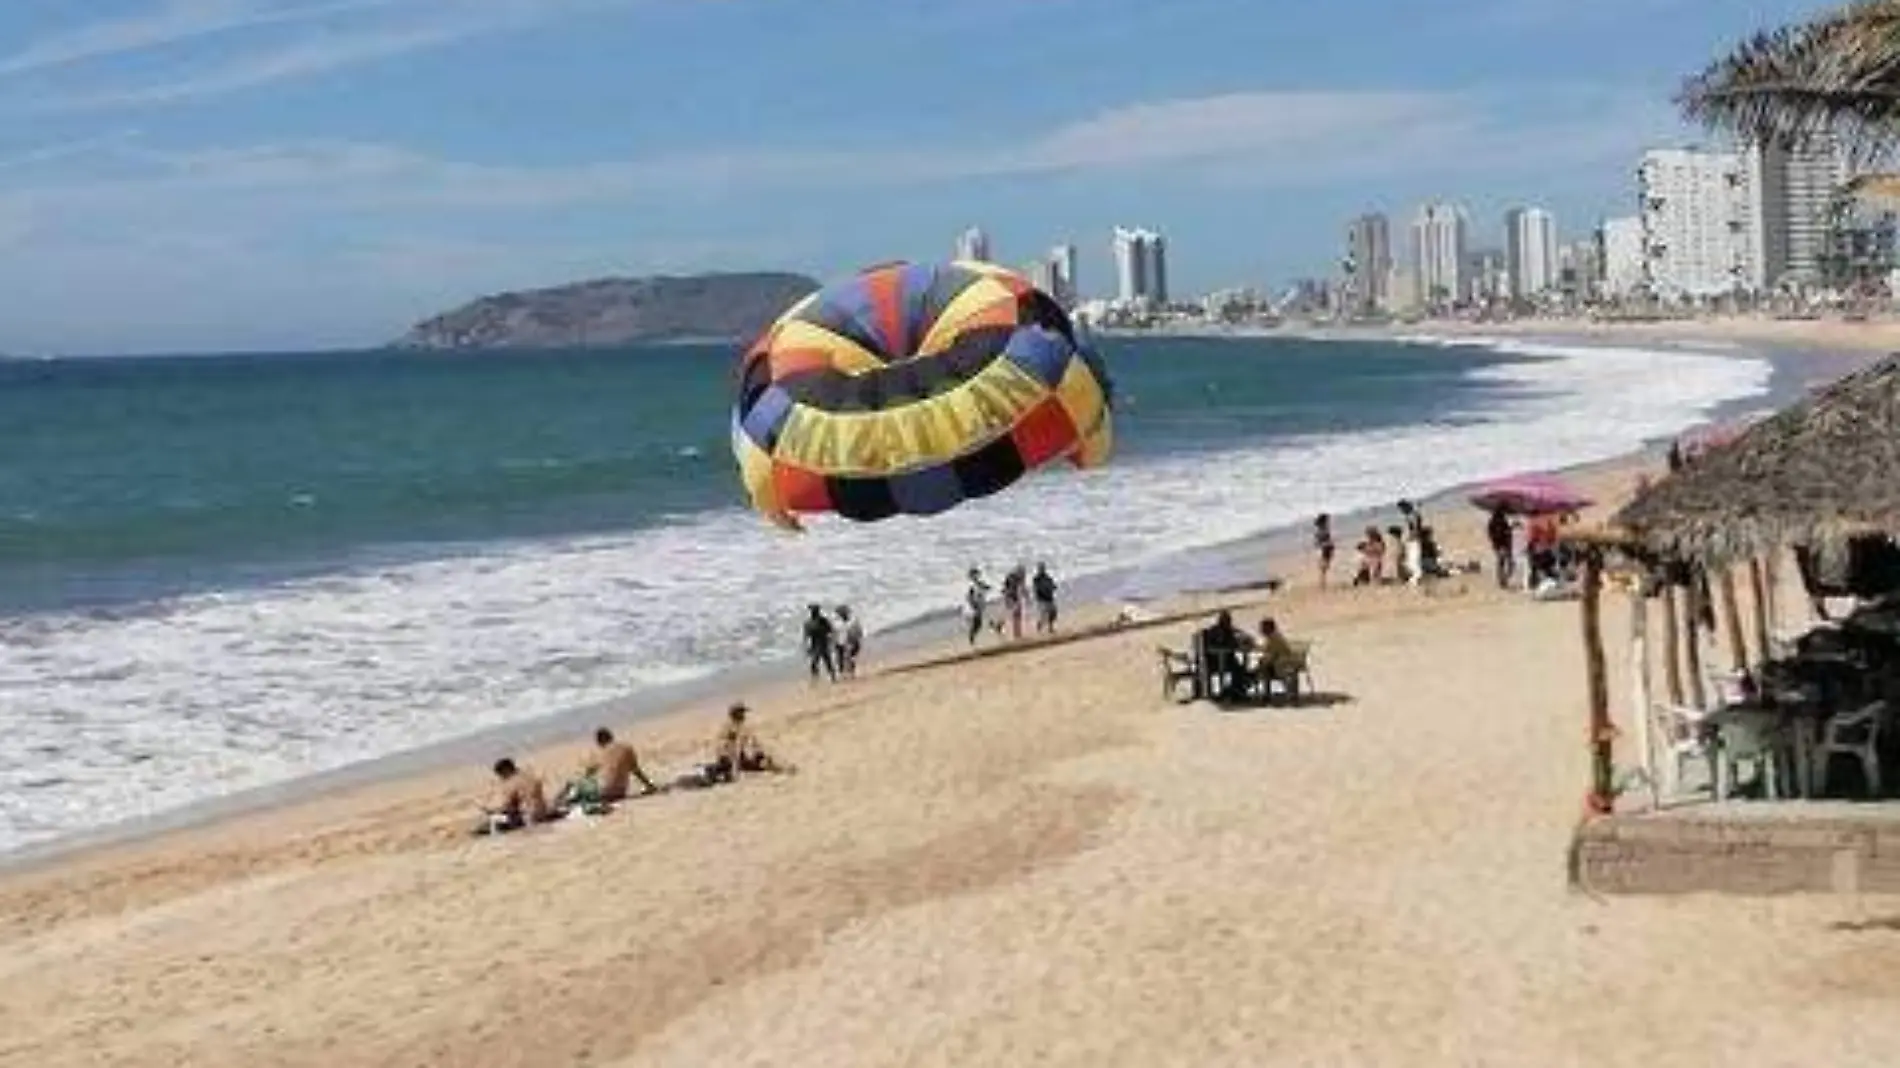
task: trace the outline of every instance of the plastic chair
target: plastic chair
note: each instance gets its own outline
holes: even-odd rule
[[[1683,785],[1692,762],[1701,764],[1707,770],[1712,794],[1717,788],[1717,769],[1707,732],[1708,711],[1700,709],[1663,703],[1652,705],[1652,721],[1656,727],[1655,736],[1669,762],[1668,794],[1679,796],[1684,793]]]
[[[1870,797],[1879,797],[1882,793],[1882,780],[1878,751],[1879,740],[1886,712],[1886,702],[1875,701],[1854,711],[1836,714],[1827,720],[1820,743],[1814,750],[1814,775],[1818,792],[1826,792],[1832,759],[1836,754],[1856,758],[1861,764]]]
[[[1728,795],[1742,765],[1751,765],[1762,786],[1765,798],[1778,799],[1787,796],[1782,788],[1780,764],[1786,744],[1778,719],[1769,712],[1752,714],[1732,714],[1720,722],[1718,734],[1721,751],[1719,755],[1721,775],[1715,785],[1715,798],[1720,801]]]
[[[1160,662],[1162,695],[1164,700],[1181,701],[1177,694],[1182,684],[1186,683],[1190,701],[1200,697],[1200,668],[1194,655],[1163,648],[1157,648]]]

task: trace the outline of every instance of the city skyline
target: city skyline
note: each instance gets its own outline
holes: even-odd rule
[[[1648,0],[1609,0],[1591,7],[1457,0],[1421,24],[1394,0],[1347,0],[1349,11],[1271,11],[1237,0],[1187,0],[1162,10],[1121,0],[1026,5],[994,0],[916,11],[851,0],[795,11],[759,0],[101,0],[100,4],[0,4],[0,286],[11,296],[0,348],[88,352],[379,344],[418,318],[484,293],[611,275],[786,268],[828,279],[877,261],[942,258],[947,236],[980,219],[1010,256],[1078,240],[1084,279],[1106,277],[1096,235],[1122,219],[1145,219],[1181,248],[1170,289],[1272,284],[1339,259],[1339,224],[1373,204],[1401,205],[1432,189],[1452,190],[1484,221],[1526,196],[1573,220],[1619,211],[1629,159],[1641,146],[1686,135],[1669,97],[1723,43],[1811,8],[1785,0],[1626,29]],[[1077,56],[1141,55],[1138,79],[1117,63],[1089,63],[1031,92],[1009,74],[1047,62],[1050,39]]]

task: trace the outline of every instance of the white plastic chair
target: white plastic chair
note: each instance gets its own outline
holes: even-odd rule
[[[1706,731],[1708,711],[1665,703],[1657,703],[1652,706],[1652,721],[1655,725],[1654,737],[1668,764],[1667,793],[1673,796],[1682,796],[1688,768],[1694,763],[1702,764],[1708,772],[1711,791],[1715,789],[1716,768]]]
[[[1878,751],[1878,746],[1886,711],[1886,702],[1877,700],[1857,710],[1834,715],[1826,721],[1820,743],[1814,751],[1816,789],[1825,793],[1833,755],[1847,755],[1860,761],[1870,796],[1877,797],[1882,794],[1882,781]]]
[[[1722,800],[1729,794],[1742,764],[1752,765],[1761,783],[1766,799],[1778,799],[1785,796],[1781,783],[1780,759],[1785,744],[1777,717],[1764,713],[1730,713],[1719,724],[1720,749],[1720,774],[1714,788],[1715,799]]]

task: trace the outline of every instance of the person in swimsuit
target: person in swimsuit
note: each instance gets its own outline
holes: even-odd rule
[[[558,818],[559,813],[548,803],[541,779],[531,771],[520,767],[511,758],[502,758],[493,765],[496,786],[490,802],[483,806],[485,825],[477,830],[488,833],[502,833]]]
[[[835,629],[831,621],[824,615],[821,606],[813,604],[808,606],[808,616],[803,627],[803,637],[810,675],[815,682],[819,677],[821,668],[830,681],[836,682],[839,673],[834,659]]]
[[[756,736],[747,725],[748,707],[742,703],[735,703],[728,710],[727,722],[722,726],[715,740],[715,759],[706,769],[706,778],[712,782],[734,782],[741,773],[790,773],[795,770],[792,766],[779,761],[763,750]]]
[[[591,782],[594,795],[591,800],[604,803],[617,802],[629,797],[632,781],[637,779],[641,785],[643,795],[657,793],[658,789],[642,769],[634,749],[626,743],[615,739],[611,731],[603,727],[595,732],[596,749],[582,765],[580,780],[569,785],[569,796],[586,800],[587,784]]]
[[[1324,590],[1329,584],[1329,577],[1336,551],[1336,546],[1328,514],[1322,513],[1314,520],[1313,545],[1318,557],[1319,585]]]

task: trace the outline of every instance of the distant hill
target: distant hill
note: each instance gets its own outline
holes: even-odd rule
[[[793,302],[819,288],[819,283],[802,275],[780,272],[710,273],[687,277],[607,278],[542,289],[510,292],[487,296],[418,324],[393,344],[401,348],[460,349],[599,347],[644,342],[703,339],[748,340]]]

